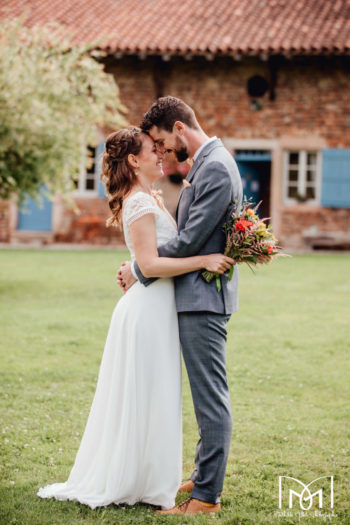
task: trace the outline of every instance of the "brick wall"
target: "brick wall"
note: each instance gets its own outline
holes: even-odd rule
[[[350,241],[349,232],[350,234],[350,209],[333,209],[300,205],[300,206],[285,207],[282,211],[282,217],[281,218],[283,226],[282,234],[283,244],[291,248],[299,249],[305,247],[305,234],[313,232],[317,237],[320,233],[337,234],[346,234],[347,246]],[[333,235],[335,241],[338,235]]]
[[[108,58],[105,69],[114,75],[120,89],[121,98],[128,109],[127,117],[131,124],[139,124],[142,116],[158,95],[171,95],[181,97],[194,108],[205,131],[210,135],[240,139],[270,139],[279,141],[282,137],[321,137],[326,147],[350,148],[350,59],[340,58],[324,58],[282,59],[277,69],[274,101],[270,100],[268,92],[261,100],[262,110],[254,111],[246,91],[247,80],[256,73],[263,76],[271,83],[274,75],[268,63],[253,58],[236,61],[230,58],[218,58],[212,61],[199,58],[187,61],[181,58],[172,59],[168,62],[159,65],[159,60],[152,58],[141,60],[135,57],[118,59]],[[104,228],[105,219],[109,216],[108,207],[104,198],[75,199],[82,212],[79,217],[59,204],[54,227],[56,241],[83,242],[121,243],[122,235],[113,228]],[[287,244],[292,240],[296,247],[302,247],[302,231],[312,226],[329,231],[345,231],[349,228],[350,210],[336,210],[304,205],[290,207],[283,204],[282,195],[278,206],[280,238]],[[167,203],[174,213],[179,187],[165,181],[161,181]],[[8,213],[5,209],[0,216],[0,240],[8,240]],[[282,172],[277,175],[282,179]]]
[[[114,244],[119,245],[124,243],[123,236],[121,230],[114,227],[105,227],[106,219],[110,217],[109,208],[106,199],[89,197],[90,198],[74,198],[74,201],[80,213],[76,214],[73,210],[66,207],[62,200],[58,198],[55,203],[54,229],[56,242],[66,242],[100,244]]]
[[[10,226],[9,228],[10,220],[10,207],[8,202],[0,200],[0,242],[9,242],[10,238]]]
[[[181,59],[172,59],[164,71],[159,73],[163,87],[163,94],[176,96],[182,98],[194,108],[201,123],[209,135],[227,136],[239,138],[277,138],[282,135],[304,136],[310,134],[320,135],[326,139],[329,147],[350,147],[350,66],[348,60],[327,58],[296,59],[292,60],[283,59],[278,67],[274,101],[270,101],[268,92],[261,100],[263,110],[255,111],[251,109],[250,100],[246,92],[246,82],[252,76],[258,74],[270,80],[271,74],[268,63],[251,59],[240,62],[227,58],[216,59],[212,62],[199,58],[188,61]],[[154,100],[156,91],[153,80],[154,65],[150,59],[144,60],[125,58],[108,65],[108,71],[113,73],[120,88],[121,97],[129,109],[128,117],[131,123],[138,124],[142,115]]]
[[[262,110],[253,111],[246,89],[247,80],[254,75],[261,75],[271,83],[272,73],[268,63],[253,58],[237,61],[227,58],[219,58],[211,62],[200,58],[187,61],[181,58],[173,59],[165,65],[165,69],[157,73],[159,77],[158,82],[162,88],[162,94],[180,97],[193,107],[202,126],[209,135],[239,139],[266,139],[279,140],[283,137],[296,137],[308,139],[314,137],[323,139],[325,147],[336,148],[350,148],[350,63],[348,58],[312,58],[282,59],[277,67],[275,100],[269,100],[269,91],[260,100]],[[151,59],[124,58],[108,65],[108,70],[113,73],[119,85],[122,99],[129,108],[128,118],[132,124],[138,124],[144,112],[156,98],[157,86],[154,81],[156,66]],[[288,206],[282,203],[282,194],[278,205],[279,221],[279,236],[284,244],[300,249],[303,245],[303,230],[316,226],[321,231],[348,231],[350,223],[350,210],[337,210],[306,205]],[[278,175],[282,180],[281,169]]]

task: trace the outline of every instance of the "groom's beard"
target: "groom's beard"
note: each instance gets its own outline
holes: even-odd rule
[[[177,158],[178,162],[183,162],[190,157],[188,153],[187,148],[180,138],[181,137],[176,137],[175,154]]]

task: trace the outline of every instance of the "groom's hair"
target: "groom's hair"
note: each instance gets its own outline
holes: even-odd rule
[[[153,126],[166,131],[171,132],[173,131],[173,127],[176,121],[180,121],[193,129],[200,129],[193,109],[180,99],[174,97],[168,96],[159,98],[154,102],[150,109],[146,112],[140,125],[141,130],[147,133]]]

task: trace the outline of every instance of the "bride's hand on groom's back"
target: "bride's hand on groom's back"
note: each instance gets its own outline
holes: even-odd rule
[[[235,260],[222,254],[212,254],[204,256],[204,268],[208,271],[215,273],[222,274],[231,268],[231,266],[236,264]]]
[[[130,261],[126,261],[128,262],[123,262],[117,273],[116,278],[117,283],[121,288],[123,292],[124,295],[128,289],[136,282],[136,280],[131,271],[131,265]]]

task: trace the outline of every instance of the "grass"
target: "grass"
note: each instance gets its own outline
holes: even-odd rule
[[[325,523],[325,519],[315,516],[315,506],[304,516],[299,516],[300,507],[295,503],[290,515],[278,516],[278,476],[287,475],[308,483],[319,476],[334,475],[334,505],[332,523],[349,525],[349,383],[350,257],[346,255],[307,255],[278,261],[252,275],[249,268],[240,268],[240,311],[230,319],[227,354],[227,365],[234,420],[234,431],[220,514],[214,516],[178,517],[156,517],[151,506],[141,505],[125,509],[114,506],[92,510],[78,503],[42,500],[36,496],[37,488],[49,482],[63,481],[67,478],[79,444],[94,393],[105,338],[114,306],[120,295],[114,280],[115,269],[128,257],[125,252],[99,251],[65,251],[3,250],[0,254],[0,300],[1,316],[0,447],[1,461],[0,524],[6,524],[113,524],[218,523],[227,525]],[[197,432],[187,378],[184,373],[184,439],[183,478],[187,479],[191,472]],[[328,484],[323,482],[325,507],[323,513],[330,513]]]

